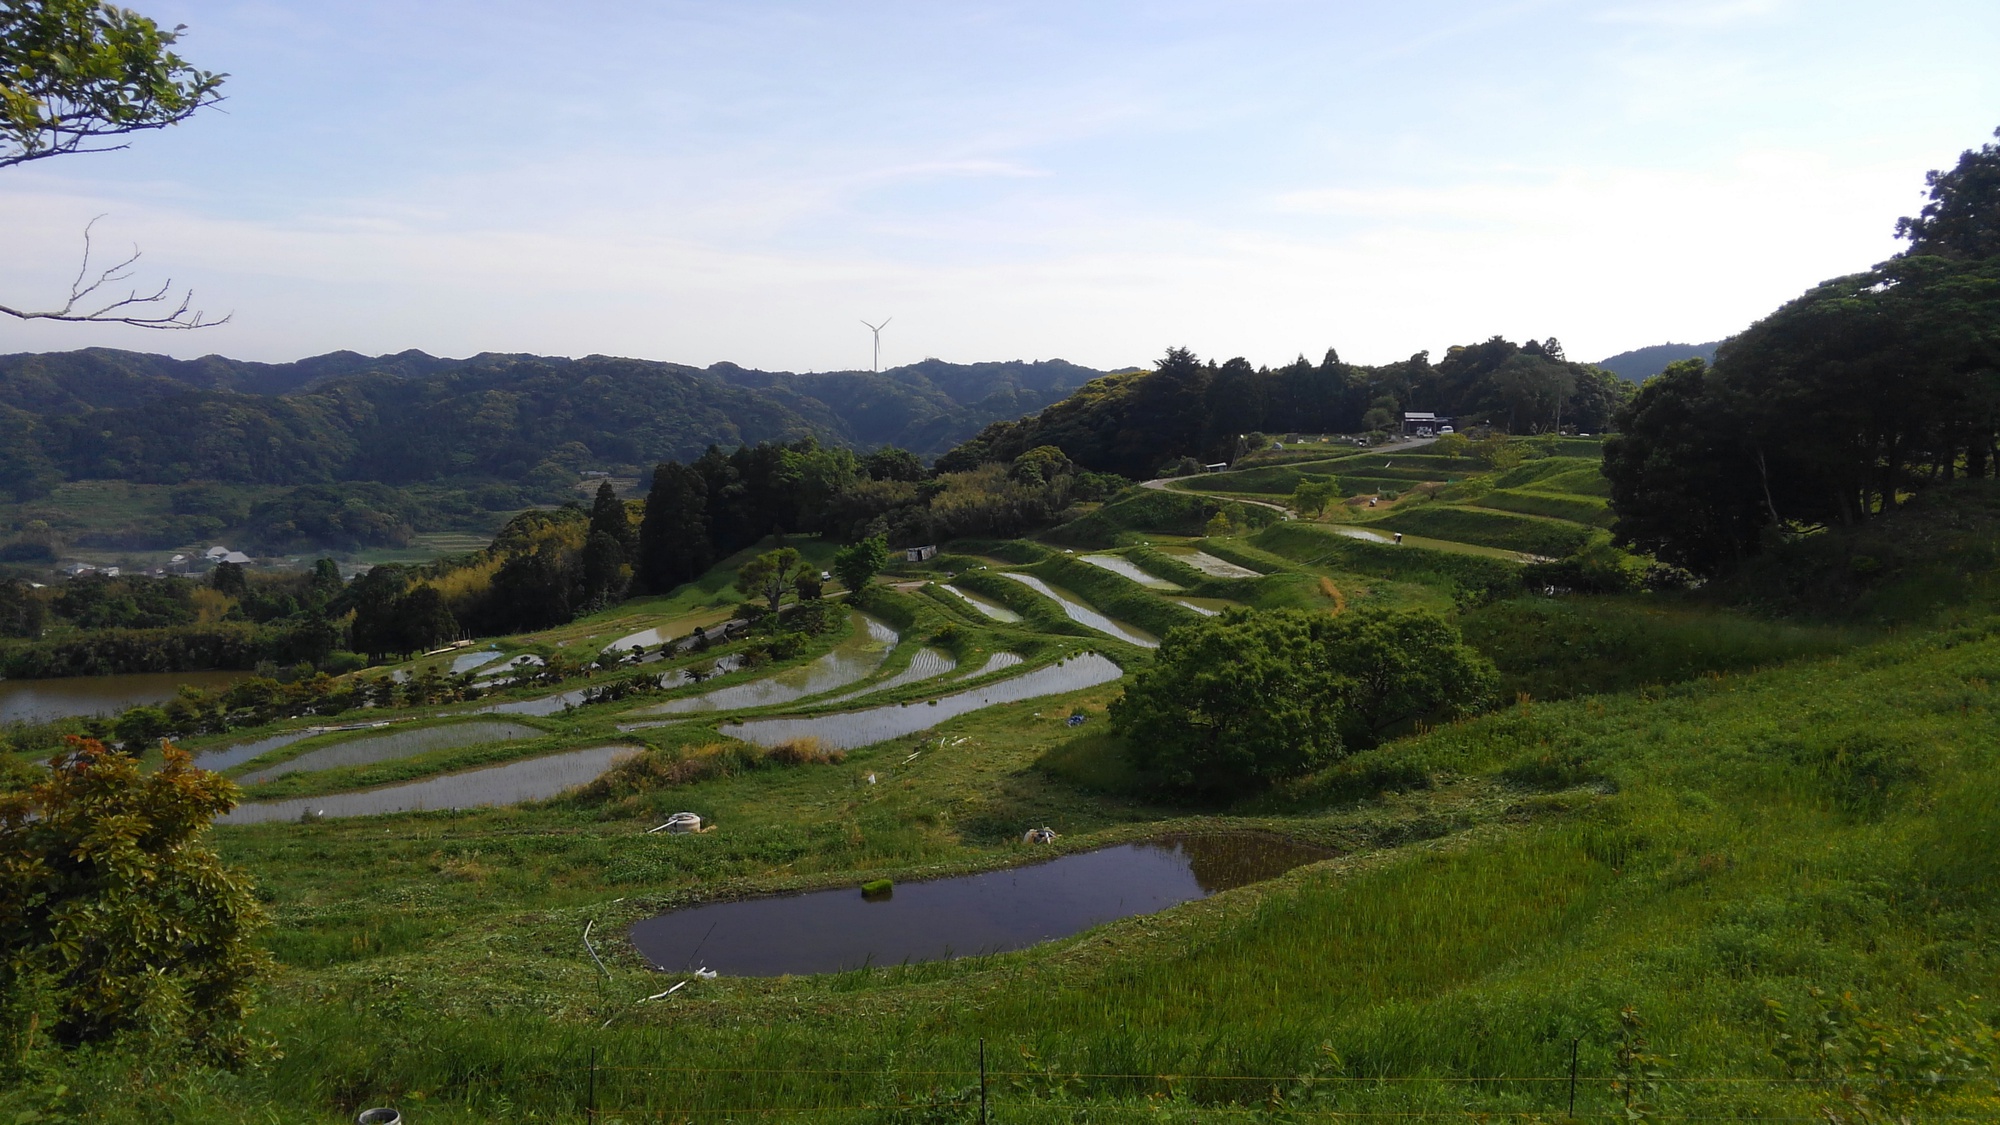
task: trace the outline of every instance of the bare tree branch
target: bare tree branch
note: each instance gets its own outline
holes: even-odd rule
[[[84,233],[84,254],[66,301],[58,310],[28,311],[0,304],[0,312],[22,320],[123,324],[143,328],[169,330],[193,330],[227,323],[233,314],[210,320],[203,310],[191,308],[195,292],[190,288],[176,298],[172,295],[173,283],[171,278],[149,293],[133,287],[122,297],[115,297],[116,287],[130,279],[142,253],[135,247],[129,257],[91,277],[92,231],[101,214],[86,225]],[[100,292],[111,286],[111,292]]]

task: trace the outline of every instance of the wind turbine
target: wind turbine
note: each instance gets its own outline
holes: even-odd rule
[[[874,338],[874,370],[879,373],[880,343],[880,332],[894,317],[884,319],[880,325],[872,324],[864,320],[860,322],[870,328]]]

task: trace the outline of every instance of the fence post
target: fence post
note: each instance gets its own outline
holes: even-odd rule
[[[597,1119],[596,1093],[597,1077],[597,1047],[593,1044],[590,1053],[590,1066],[587,1093],[587,1122],[594,1123]]]
[[[1572,1038],[1572,1046],[1568,1080],[1568,1118],[1575,1119],[1575,1108],[1576,1088],[1578,1069],[1578,1048],[1580,1041],[1580,1037]]]
[[[979,1041],[980,1103],[980,1117],[981,1125],[988,1125],[988,1105],[985,1042],[983,1036]]]

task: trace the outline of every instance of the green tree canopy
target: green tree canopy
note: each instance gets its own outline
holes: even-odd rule
[[[1989,142],[1978,149],[1965,151],[1954,170],[1929,172],[1926,179],[1930,201],[1916,217],[1903,217],[1897,221],[1896,236],[1911,240],[1908,255],[1971,259],[2000,257],[2000,146]]]
[[[0,7],[0,167],[71,153],[115,150],[126,147],[125,135],[175,125],[220,100],[219,89],[225,76],[193,68],[171,50],[183,29],[162,30],[152,19],[98,0],[25,0]]]
[[[1137,762],[1182,787],[1218,793],[1240,792],[1318,768],[1346,753],[1369,746],[1398,725],[1428,715],[1457,716],[1488,704],[1498,678],[1490,662],[1462,642],[1456,627],[1432,613],[1324,615],[1298,610],[1259,612],[1232,610],[1220,617],[1170,631],[1150,666],[1140,671],[1111,711]]]
[[[1329,476],[1309,476],[1301,478],[1290,499],[1291,506],[1298,511],[1311,517],[1319,517],[1338,497],[1339,486],[1336,478]]]
[[[1251,789],[1326,765],[1343,751],[1338,715],[1345,686],[1330,666],[1314,632],[1320,621],[1302,610],[1256,613],[1234,609],[1223,616],[1168,632],[1152,664],[1140,670],[1110,712],[1138,763],[1183,788],[1225,794]]]
[[[71,739],[70,749],[51,760],[48,775],[24,789],[0,794],[0,1011],[22,1020],[35,1013],[46,1032],[68,1045],[102,1041],[125,1032],[144,1031],[163,1047],[179,1040],[213,1061],[238,1062],[250,1049],[242,1028],[254,981],[270,963],[253,939],[267,921],[246,875],[224,866],[205,838],[212,818],[234,806],[237,789],[223,777],[194,766],[188,753],[169,747],[159,770],[145,773],[136,759],[89,740]]]
[[[649,591],[662,593],[700,576],[712,564],[707,482],[697,469],[675,462],[663,462],[655,468],[638,535],[637,580]]]
[[[795,548],[783,547],[778,549],[760,554],[739,568],[735,586],[746,595],[766,597],[774,615],[785,593],[794,587],[798,576],[806,565]]]
[[[836,552],[831,569],[849,591],[858,594],[866,587],[869,581],[887,565],[889,554],[885,537],[877,535],[869,537]]]

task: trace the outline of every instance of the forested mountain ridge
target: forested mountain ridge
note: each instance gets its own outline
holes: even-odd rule
[[[1640,383],[1664,370],[1669,364],[1686,359],[1697,358],[1713,363],[1716,352],[1722,341],[1711,341],[1701,344],[1664,343],[1625,351],[1598,361],[1595,366],[1608,370],[1634,383]]]
[[[454,361],[412,351],[376,358],[341,351],[288,364],[253,363],[212,356],[190,361],[105,349],[0,356],[0,489],[24,499],[63,479],[115,479],[155,484],[202,480],[281,485],[366,480],[395,484],[488,478],[524,483],[537,472],[642,466],[668,458],[693,458],[704,448],[814,435],[831,444],[868,448],[892,443],[926,454],[940,453],[987,423],[1041,407],[1100,374],[1059,360],[958,365],[935,360],[879,373],[800,374],[591,356],[578,359],[489,354]]]

